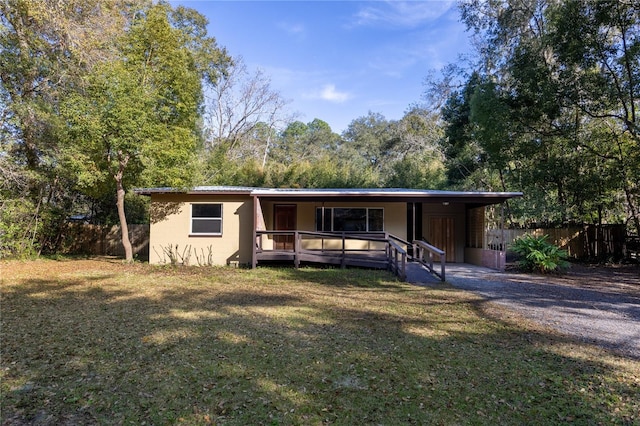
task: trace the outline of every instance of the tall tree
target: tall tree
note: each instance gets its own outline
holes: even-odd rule
[[[444,158],[440,145],[443,136],[441,124],[437,114],[415,104],[405,114],[401,120],[393,123],[397,137],[392,139],[386,149],[387,155],[385,161],[390,164],[391,172],[385,179],[384,186],[391,187],[420,188],[427,189],[438,189],[445,186],[445,175]]]
[[[329,124],[322,120],[316,118],[308,123],[297,121],[292,122],[281,132],[273,150],[272,160],[276,162],[287,163],[295,161],[314,161],[329,154],[334,154],[341,140],[339,135],[333,132]]]
[[[65,100],[63,113],[68,125],[69,144],[65,148],[66,165],[79,177],[78,188],[83,191],[110,186],[109,181],[113,182],[117,196],[117,209],[122,231],[122,237],[126,261],[132,260],[132,249],[128,236],[128,229],[124,205],[126,187],[133,184],[147,184],[183,187],[192,184],[196,167],[192,167],[199,138],[198,115],[202,102],[202,69],[198,67],[197,52],[192,51],[193,39],[183,31],[184,25],[176,27],[171,25],[171,8],[165,4],[158,4],[138,13],[125,36],[119,42],[119,57],[96,66],[77,93]],[[183,25],[187,14],[181,13],[180,21]],[[193,24],[203,26],[203,20]]]
[[[485,181],[473,179],[477,170],[481,167],[482,151],[477,140],[472,137],[471,130],[471,100],[481,80],[479,73],[475,72],[461,90],[454,90],[450,94],[442,109],[442,117],[446,124],[442,141],[442,146],[447,168],[447,177],[449,186],[456,187],[465,187],[470,190],[469,185],[477,189],[488,186]]]
[[[385,160],[387,156],[388,151],[397,141],[398,136],[392,123],[385,118],[382,114],[376,113],[370,111],[367,115],[354,119],[349,125],[342,135],[343,141],[340,147],[341,154],[352,158],[363,166],[372,168],[378,172],[385,170],[388,164]]]
[[[272,132],[256,132],[257,128],[265,125],[269,128],[275,130],[286,124],[290,119],[285,109],[288,101],[283,98],[280,93],[271,87],[270,78],[261,70],[249,71],[242,57],[236,57],[227,72],[221,75],[217,83],[207,93],[205,108],[205,124],[207,132],[207,149],[215,155],[221,150],[229,159],[245,160],[251,158],[262,162],[263,168],[273,142],[271,138]],[[257,136],[265,136],[267,139],[256,139]]]
[[[19,218],[11,215],[6,206],[14,206],[16,211],[27,211],[32,218],[25,222],[25,234],[33,244],[24,244],[37,251],[54,244],[57,232],[77,200],[77,195],[65,189],[73,185],[73,179],[61,170],[59,158],[62,122],[59,117],[59,105],[69,91],[80,85],[83,75],[96,64],[115,55],[114,39],[123,33],[126,22],[146,0],[81,0],[71,0],[63,2],[47,0],[7,0],[0,3],[0,80],[0,107],[2,111],[2,161],[22,177],[22,185],[10,186],[3,194],[4,201],[2,216],[14,225],[21,222]]]
[[[640,234],[640,219],[638,213],[640,163],[638,159],[638,116],[640,80],[640,9],[633,2],[598,0],[571,0],[562,2],[539,0],[527,2],[506,0],[493,2],[465,1],[461,7],[463,20],[481,41],[481,64],[469,82],[464,96],[452,97],[445,111],[449,146],[476,144],[475,164],[483,163],[490,172],[497,173],[501,186],[518,185],[530,194],[543,192],[531,205],[554,207],[557,213],[547,217],[562,222],[592,217],[594,209],[601,213],[605,207],[613,219],[619,210],[626,210],[627,217]],[[610,200],[622,198],[625,203],[614,206]]]

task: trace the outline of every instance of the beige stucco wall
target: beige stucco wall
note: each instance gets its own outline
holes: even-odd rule
[[[211,249],[211,263],[218,265],[239,264],[251,264],[252,257],[254,217],[253,198],[247,195],[215,195],[153,194],[151,198],[151,218],[149,262],[153,264],[171,263],[166,251],[171,250],[179,255],[179,263],[186,262],[192,265],[208,263]],[[262,198],[261,207],[266,228],[272,230],[274,225],[273,213],[275,204],[295,204],[297,208],[297,230],[315,231],[315,208],[320,207],[364,207],[384,209],[384,231],[406,240],[407,222],[407,204],[403,202],[335,202],[331,201],[277,202]],[[430,217],[450,217],[454,219],[455,247],[455,262],[465,262],[465,205],[453,203],[445,206],[440,203],[423,203],[423,235],[429,235]],[[223,203],[223,228],[221,236],[190,236],[191,216],[191,203]],[[324,248],[341,248],[341,241],[335,241],[312,239],[303,242],[305,248],[320,248],[324,243]],[[346,249],[360,249],[373,248],[376,243],[353,241],[348,243]],[[264,236],[263,241],[263,249],[273,248],[272,236]],[[191,255],[186,255],[187,246]]]
[[[475,248],[465,248],[465,262],[501,271],[505,271],[506,253],[503,251]]]
[[[170,263],[170,258],[166,252],[170,250],[178,254],[179,262],[194,265],[209,263],[209,256],[211,252],[211,263],[217,265],[251,264],[253,231],[253,200],[250,196],[228,195],[221,196],[174,194],[152,194],[150,213],[151,218],[149,260],[150,264],[159,264]],[[222,203],[222,236],[190,236],[191,222],[191,203]]]

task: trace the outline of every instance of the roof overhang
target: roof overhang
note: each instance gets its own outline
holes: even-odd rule
[[[215,186],[202,186],[187,189],[167,188],[146,188],[133,190],[140,195],[167,194],[231,195],[245,195],[282,202],[327,200],[340,201],[409,202],[436,203],[461,203],[470,205],[481,206],[501,203],[509,199],[523,196],[522,192],[451,191],[406,189],[400,188],[370,189],[362,188],[340,189],[307,189],[285,188],[262,188]]]
[[[186,188],[174,188],[170,187],[150,188],[136,188],[133,190],[135,194],[149,196],[157,194],[189,194],[212,195],[251,195],[251,192],[257,188],[247,187],[217,186],[196,186],[198,187]]]

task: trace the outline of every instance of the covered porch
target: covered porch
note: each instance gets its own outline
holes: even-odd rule
[[[310,263],[390,269],[402,279],[406,279],[408,262],[420,262],[444,281],[446,263],[466,262],[500,269],[500,260],[504,261],[504,253],[483,248],[484,234],[485,206],[503,202],[521,193],[500,193],[437,191],[394,189],[340,189],[328,190],[259,189],[252,191],[254,212],[252,267],[274,261],[292,262],[296,267],[303,263]]]

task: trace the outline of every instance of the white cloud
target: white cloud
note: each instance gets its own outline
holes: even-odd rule
[[[300,36],[304,35],[305,31],[305,29],[304,25],[297,23],[279,22],[277,25],[278,29],[279,28],[290,35],[296,36]]]
[[[332,102],[341,103],[346,101],[352,97],[348,92],[343,92],[337,91],[335,85],[331,84],[326,84],[322,89],[320,93],[320,98]]]
[[[344,91],[337,91],[335,84],[326,84],[320,88],[321,89],[305,93],[302,97],[309,99],[318,99],[328,101],[334,103],[343,103],[352,98],[353,97],[351,93]]]
[[[355,16],[355,21],[351,23],[354,26],[365,26],[383,24],[405,28],[414,28],[422,24],[436,20],[449,11],[455,5],[455,1],[395,1],[389,0],[384,2],[369,4],[358,11]]]

